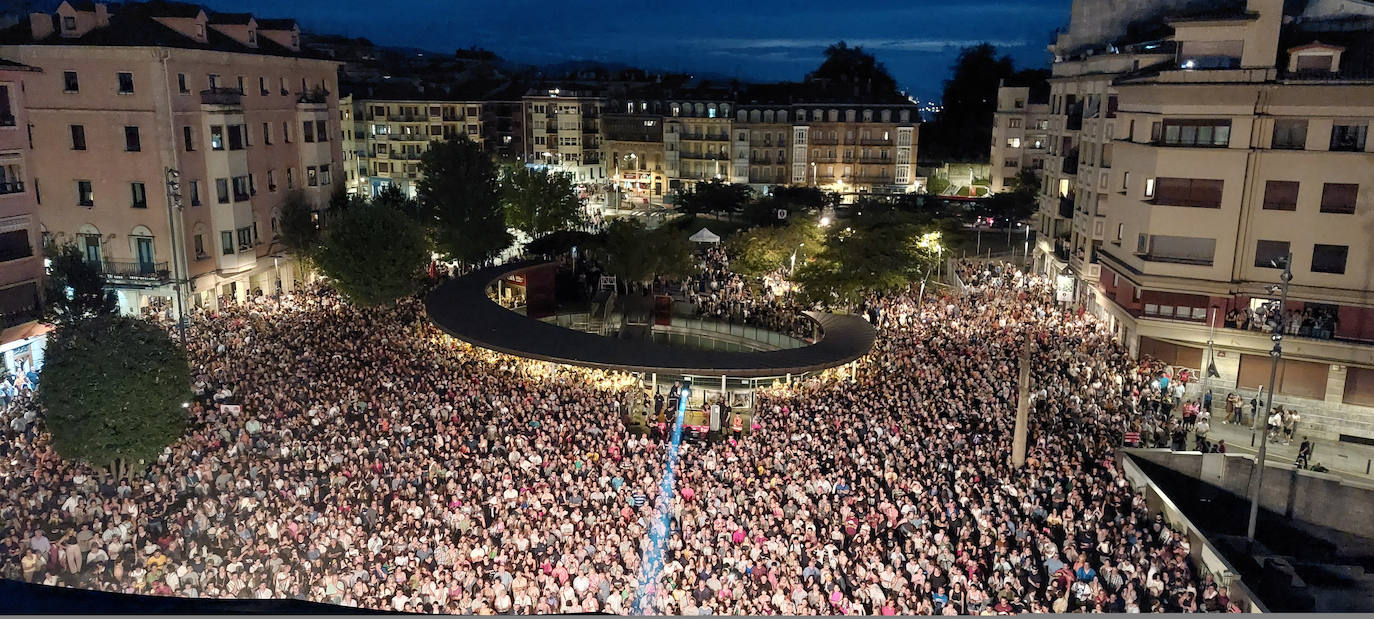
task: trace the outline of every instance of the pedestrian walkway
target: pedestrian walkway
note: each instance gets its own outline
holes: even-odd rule
[[[1321,439],[1312,439],[1314,444],[1311,465],[1321,464],[1331,473],[1366,481],[1374,478],[1370,471],[1374,464],[1374,447]],[[1228,453],[1256,454],[1259,446],[1258,434],[1248,425],[1222,423],[1219,418],[1225,415],[1224,407],[1214,407],[1211,426],[1206,439],[1212,442],[1225,441]],[[1288,464],[1295,463],[1303,436],[1300,429],[1291,444],[1271,441],[1266,454],[1266,461]],[[1188,445],[1192,447],[1194,439],[1190,435]],[[1177,409],[1174,416],[1179,416]]]

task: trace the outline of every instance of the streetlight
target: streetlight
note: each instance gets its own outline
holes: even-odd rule
[[[1266,399],[1264,415],[1256,415],[1254,421],[1255,430],[1262,432],[1255,465],[1252,469],[1250,484],[1251,503],[1247,531],[1247,538],[1252,544],[1255,540],[1255,532],[1257,523],[1260,494],[1266,457],[1268,439],[1267,420],[1272,411],[1273,397],[1279,364],[1282,357],[1281,343],[1285,326],[1283,315],[1292,274],[1291,269],[1291,251],[1283,259],[1284,270],[1280,276],[1281,284],[1277,286],[1268,286],[1267,290],[1271,295],[1277,287],[1280,293],[1280,300],[1277,306],[1271,305],[1273,316],[1273,331],[1271,337],[1274,345],[1270,353],[1272,358],[1269,391]]]
[[[183,208],[178,169],[170,168],[165,168],[165,176],[168,199],[167,204],[167,211],[169,222],[169,233],[174,293],[177,310],[177,320],[179,335],[183,346],[187,344],[186,335],[186,321],[183,298],[184,291],[181,264],[181,254],[178,248],[178,238],[179,234],[176,224],[176,215],[181,213]]]

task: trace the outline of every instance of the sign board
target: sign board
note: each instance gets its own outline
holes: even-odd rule
[[[226,414],[237,414],[241,413],[242,409],[242,405],[220,404],[220,412]]]
[[[616,288],[616,280],[615,276],[608,276],[604,275],[600,277],[599,289],[612,289]]]
[[[779,220],[785,220],[788,215],[788,211],[785,209],[778,209],[776,215]]]
[[[506,282],[515,285],[523,286],[526,284],[526,280],[525,275],[521,274],[516,274],[505,277]]]
[[[1056,281],[1056,293],[1055,297],[1057,302],[1062,302],[1067,303],[1072,301],[1074,285],[1073,278],[1067,275],[1058,275]]]

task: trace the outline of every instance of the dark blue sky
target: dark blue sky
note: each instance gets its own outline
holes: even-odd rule
[[[852,2],[789,0],[627,2],[614,0],[596,2],[509,0],[290,0],[206,0],[209,7],[224,11],[248,11],[267,17],[295,16],[306,30],[366,37],[379,44],[419,47],[441,52],[477,44],[514,61],[541,64],[586,59],[626,63],[643,67],[714,73],[754,80],[798,79],[819,63],[823,47],[840,39],[866,47],[884,62],[902,87],[923,98],[937,97],[960,47],[988,40],[1015,59],[1018,68],[1046,65],[1046,46],[1054,29],[1066,25],[1071,0],[888,0]]]

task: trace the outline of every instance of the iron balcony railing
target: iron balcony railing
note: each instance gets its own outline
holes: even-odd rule
[[[106,260],[101,262],[101,270],[108,276],[135,279],[148,279],[162,281],[170,281],[169,262],[131,262]]]

